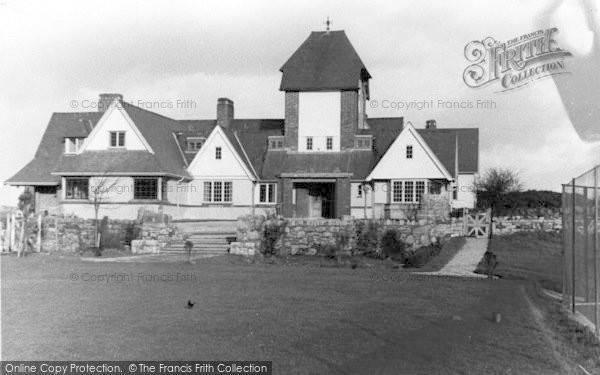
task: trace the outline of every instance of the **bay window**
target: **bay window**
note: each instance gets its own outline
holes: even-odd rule
[[[392,192],[391,197],[392,203],[419,203],[427,190],[428,180],[396,180],[392,182]]]

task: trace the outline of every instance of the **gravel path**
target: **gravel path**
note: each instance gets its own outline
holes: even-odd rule
[[[488,242],[488,238],[467,238],[464,246],[441,270],[434,272],[427,272],[421,274],[434,275],[471,277],[478,278],[486,278],[487,276],[479,274],[473,272],[482,258],[487,249]]]

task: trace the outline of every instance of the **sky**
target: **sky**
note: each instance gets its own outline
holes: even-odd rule
[[[402,117],[420,129],[428,119],[436,119],[439,128],[476,127],[480,130],[480,172],[495,166],[517,171],[526,189],[560,190],[561,184],[600,163],[600,145],[589,136],[599,122],[600,85],[597,72],[600,65],[599,0],[499,1],[273,1],[42,1],[0,0],[0,157],[0,205],[15,205],[19,190],[3,183],[32,159],[52,112],[94,111],[99,92],[121,92],[126,101],[176,119],[215,118],[217,97],[228,97],[234,101],[236,118],[284,118],[284,95],[279,90],[280,68],[312,31],[325,31],[325,20],[330,17],[332,30],[344,30],[371,74],[369,117]],[[463,82],[463,72],[469,64],[464,55],[465,45],[490,36],[502,42],[539,29],[558,27],[558,45],[574,55],[565,59],[567,74],[560,77],[542,79],[518,89],[500,92],[498,83],[474,89]],[[488,104],[488,108],[477,108],[477,102]],[[429,103],[425,108],[415,107],[419,103]]]

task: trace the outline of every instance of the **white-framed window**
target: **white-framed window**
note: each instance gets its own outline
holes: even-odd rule
[[[232,201],[232,181],[204,181],[204,202],[211,203],[219,203],[223,202],[228,203]]]
[[[276,184],[274,183],[261,183],[259,186],[259,202],[262,203],[276,203]]]
[[[407,145],[406,148],[406,158],[408,159],[412,159],[413,157],[413,146],[411,145]]]
[[[284,142],[283,137],[279,137],[277,138],[269,139],[268,144],[268,148],[271,149],[283,149],[284,147]]]
[[[89,178],[65,178],[65,198],[69,200],[85,200],[89,199]]]
[[[154,200],[158,199],[158,178],[134,178],[134,200]]]
[[[313,148],[313,138],[311,137],[307,137],[306,140],[306,149],[308,150],[312,150]]]
[[[331,137],[327,137],[326,140],[326,149],[328,150],[332,150],[333,148],[333,138]]]
[[[74,153],[78,152],[81,148],[85,139],[86,138],[76,137],[66,137],[65,140],[65,153]]]
[[[221,160],[222,156],[222,148],[219,146],[218,145],[215,149],[215,159],[220,160]]]
[[[187,145],[186,152],[197,152],[202,146],[204,144],[205,138],[201,137],[188,137],[187,140]]]
[[[357,196],[358,198],[362,198],[363,196],[363,185],[361,184],[359,184],[357,188]]]
[[[392,191],[391,198],[393,203],[417,203],[421,201],[422,197],[427,190],[427,180],[393,180],[392,183]]]
[[[355,147],[359,149],[371,149],[372,147],[372,138],[370,137],[357,137],[355,140]]]
[[[116,148],[117,147],[125,147],[125,131],[112,131],[110,132],[109,133],[110,137],[109,142],[110,147]]]

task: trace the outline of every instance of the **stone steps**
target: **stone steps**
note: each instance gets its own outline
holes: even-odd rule
[[[235,232],[225,231],[204,231],[202,232],[197,232],[189,233],[187,240],[192,242],[193,246],[191,250],[191,255],[216,255],[227,254],[230,248],[229,239],[235,239]],[[188,254],[188,251],[185,247],[185,241],[181,240],[171,244],[167,247],[162,249],[161,253],[168,254]]]

